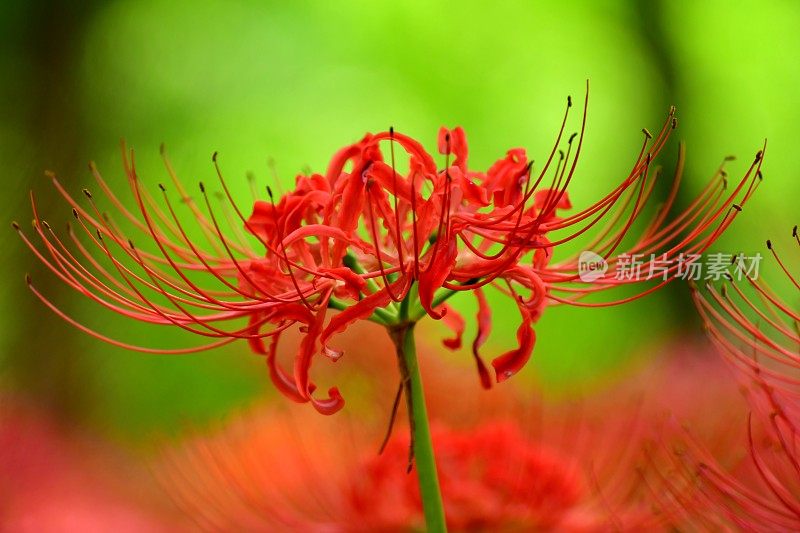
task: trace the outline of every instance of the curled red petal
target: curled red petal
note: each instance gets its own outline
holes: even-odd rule
[[[265,346],[263,338],[253,336],[259,333],[259,325],[263,315],[259,313],[252,313],[249,318],[247,334],[251,336],[247,340],[248,344],[253,352],[260,355],[267,355],[267,350]]]
[[[444,304],[438,308],[442,310],[443,320],[444,324],[453,331],[455,337],[443,339],[443,344],[448,348],[452,350],[458,350],[462,345],[462,339],[465,328],[465,320],[460,314],[451,307],[446,304]]]
[[[294,375],[297,388],[306,400],[312,400],[310,387],[309,374],[312,358],[317,352],[317,342],[323,326],[327,309],[327,304],[328,298],[326,297],[320,304],[319,308],[315,315],[312,315],[307,325],[307,330],[302,340],[297,354],[294,361]]]
[[[318,191],[330,193],[330,182],[323,176],[319,174],[313,174],[310,176],[298,176],[296,180],[296,192],[311,193]]]
[[[452,165],[466,171],[467,156],[468,150],[464,130],[459,125],[452,130],[445,127],[440,128],[438,136],[438,150],[440,154],[455,154],[455,159]]]
[[[449,145],[450,143],[449,138],[450,134],[450,130],[446,127],[442,126],[439,130],[437,138],[437,147],[440,154],[448,154],[451,150]]]
[[[388,292],[385,288],[368,296],[334,316],[323,331],[320,338],[323,349],[326,353],[336,353],[341,355],[342,351],[329,347],[327,343],[329,338],[333,335],[346,330],[349,325],[360,319],[369,317],[376,309],[384,307],[392,300]],[[405,276],[389,286],[393,294],[398,295],[404,295],[408,289],[409,284],[407,276]]]
[[[259,338],[247,339],[254,352],[266,356],[266,362],[271,380],[277,389],[288,398],[299,403],[311,402],[315,409],[322,414],[332,414],[344,407],[344,400],[337,388],[333,387],[328,391],[328,398],[320,400],[312,396],[316,387],[309,379],[309,371],[313,357],[317,352],[317,343],[325,318],[326,305],[321,305],[316,315],[300,304],[288,304],[279,307],[270,317],[270,322],[278,323],[285,320],[291,320],[304,324],[305,333],[294,362],[294,375],[287,374],[277,363],[277,349],[280,332],[271,337],[268,347],[265,347],[263,340]],[[257,330],[256,324],[263,318],[258,314],[253,314],[249,322],[252,329]]]
[[[496,358],[492,362],[496,375],[496,379],[498,383],[502,382],[509,378],[521,370],[530,358],[536,339],[535,332],[532,326],[532,321],[528,313],[522,308],[520,308],[523,320],[517,331],[518,348],[507,352]]]
[[[309,324],[313,318],[313,314],[308,308],[301,304],[297,303],[291,303],[287,304],[283,304],[274,308],[274,310],[270,315],[270,322],[277,323],[287,320],[291,320],[305,324]]]
[[[518,200],[522,193],[522,183],[521,178],[526,175],[527,161],[526,151],[520,148],[508,150],[505,158],[497,161],[488,169],[486,178],[483,184],[489,193],[493,194],[494,203],[496,207],[502,207],[513,204]]]
[[[457,248],[455,239],[450,239],[448,243],[440,249],[426,270],[421,273],[419,277],[419,299],[422,306],[431,317],[438,320],[444,316],[444,312],[440,313],[434,310],[432,306],[435,292],[440,288],[450,275],[456,263],[457,252]]]
[[[328,237],[351,244],[361,245],[360,241],[349,236],[341,229],[322,224],[309,224],[297,228],[284,238],[283,245],[287,247],[297,241],[309,237]]]
[[[347,294],[355,299],[358,299],[360,294],[365,290],[366,282],[363,277],[346,267],[337,267],[333,268],[322,268],[318,270],[322,273],[329,275],[343,282],[344,286],[342,288]]]
[[[544,270],[547,266],[552,258],[553,252],[553,246],[547,246],[550,241],[545,236],[541,235],[534,239],[535,244],[539,246],[535,249],[532,264],[533,268],[540,270]]]
[[[368,134],[362,141],[348,146],[338,151],[331,160],[326,171],[326,178],[332,188],[336,183],[346,163],[351,159],[357,156],[361,151],[361,145],[368,140],[369,136]]]
[[[396,142],[403,147],[406,152],[411,156],[410,164],[411,168],[415,168],[424,174],[436,174],[436,164],[434,160],[424,147],[417,140],[399,132],[395,131],[391,133],[383,132],[375,135],[374,140],[388,139],[391,138]]]
[[[508,280],[514,280],[531,291],[530,296],[526,299],[520,299],[519,304],[525,307],[528,315],[532,321],[537,321],[541,316],[548,303],[548,291],[547,286],[538,274],[530,267],[522,266],[518,265],[505,273],[503,277]]]
[[[366,202],[364,173],[369,169],[371,162],[366,160],[362,160],[355,164],[352,172],[347,178],[342,192],[341,205],[337,212],[335,226],[343,231],[346,237],[352,236],[358,227],[360,215]],[[345,241],[337,240],[333,245],[332,259],[335,264],[340,264],[342,258],[345,254],[347,246]]]
[[[383,162],[375,162],[370,168],[368,172],[369,178],[375,181],[385,190],[395,196],[400,200],[411,201],[411,181],[393,171],[392,167]]]
[[[465,134],[463,128],[458,126],[451,131],[451,149],[455,155],[455,159],[453,165],[466,172],[467,165],[468,148]]]
[[[304,403],[308,401],[297,385],[296,380],[293,376],[289,375],[277,364],[277,348],[280,337],[280,332],[270,338],[269,344],[266,348],[262,338],[249,338],[248,343],[256,354],[266,355],[266,362],[271,380],[277,389],[288,398],[299,403]],[[300,304],[289,304],[280,307],[270,318],[270,322],[278,323],[284,320],[294,320],[305,324],[308,319],[308,310]],[[251,333],[257,333],[258,328],[255,324],[262,320],[260,314],[253,314],[250,318]]]
[[[246,230],[267,241],[271,241],[271,237],[275,234],[275,230],[278,222],[278,213],[276,208],[272,203],[258,200],[254,204],[253,210],[245,225]]]
[[[324,415],[331,415],[337,412],[344,407],[345,402],[337,387],[333,387],[328,390],[328,398],[324,400],[317,399],[312,396],[310,400],[315,409],[320,413]]]
[[[314,408],[322,414],[331,415],[343,408],[345,402],[337,388],[333,387],[328,390],[328,398],[320,400],[313,396],[315,385],[309,381],[309,372],[312,359],[317,353],[318,340],[323,329],[327,308],[327,303],[330,293],[322,300],[316,314],[308,325],[308,330],[302,342],[295,360],[294,368],[296,385],[301,394],[306,400],[311,402]],[[339,358],[331,358],[335,361]]]
[[[276,211],[275,206],[268,202],[260,200],[256,200],[254,204],[252,213],[248,219],[249,224],[253,226],[261,225],[267,223],[272,223],[274,219]]]
[[[462,199],[471,205],[476,205],[482,207],[488,206],[490,202],[486,189],[476,183],[462,172],[460,168],[452,168],[450,174],[454,184],[454,188],[460,195]]]
[[[472,344],[472,350],[482,387],[486,389],[491,388],[491,379],[487,368],[479,353],[480,348],[488,338],[492,328],[491,313],[491,309],[488,304],[486,297],[481,287],[473,291],[477,299],[478,305],[478,310],[476,315],[477,327],[478,327],[475,339]]]
[[[534,195],[534,205],[537,209],[541,209],[545,207],[548,200],[551,202],[558,198],[558,201],[555,207],[557,209],[570,209],[572,205],[567,192],[565,191],[562,193],[558,191],[550,189],[543,189],[538,191]]]
[[[280,367],[277,362],[276,353],[280,334],[277,334],[270,338],[269,347],[266,353],[266,362],[271,380],[277,389],[285,396],[291,400],[300,403],[304,403],[307,401],[300,392],[297,387],[293,378],[285,373]]]

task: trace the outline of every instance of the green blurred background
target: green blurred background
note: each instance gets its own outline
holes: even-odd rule
[[[287,185],[303,167],[321,171],[336,148],[390,125],[419,139],[433,151],[439,125],[462,125],[468,134],[471,165],[484,169],[511,147],[524,146],[539,160],[551,144],[568,94],[580,102],[587,77],[593,85],[585,149],[571,193],[575,206],[586,205],[626,174],[640,143],[642,127],[658,130],[669,105],[677,104],[680,121],[677,137],[688,143],[687,173],[680,199],[684,206],[728,153],[740,156],[728,169],[733,177],[742,173],[765,137],[769,139],[764,185],[719,246],[735,251],[764,251],[763,239],[788,240],[800,196],[800,163],[794,143],[800,118],[797,90],[800,85],[800,3],[789,1],[496,2],[488,10],[482,2],[262,2],[199,0],[89,1],[77,9],[62,1],[5,1],[0,8],[0,64],[6,74],[0,88],[0,159],[3,219],[29,221],[28,190],[35,190],[47,219],[60,229],[71,211],[56,195],[42,171],[54,170],[74,193],[93,183],[85,162],[95,160],[104,176],[129,199],[120,161],[118,140],[123,137],[136,149],[139,173],[150,186],[167,179],[157,149],[165,141],[178,172],[188,184],[215,179],[210,154],[219,151],[223,167],[237,194],[247,201],[246,171],[266,179],[270,157]],[[0,303],[0,379],[3,387],[36,399],[68,421],[134,443],[183,423],[203,423],[272,390],[262,364],[241,344],[192,357],[156,357],[125,352],[78,333],[54,316],[27,292],[22,274],[30,272],[42,290],[70,313],[98,329],[156,345],[176,339],[175,331],[147,329],[110,315],[60,284],[42,268],[10,229],[2,235]],[[593,311],[553,307],[539,323],[534,361],[520,378],[558,391],[594,384],[650,353],[661,341],[682,331],[697,332],[685,286],[678,285],[626,307]],[[492,350],[511,346],[518,320],[512,305],[497,305]],[[673,165],[678,145],[673,141],[660,161],[669,169]],[[442,330],[435,324],[423,330],[434,346]],[[472,371],[469,355],[443,354]]]

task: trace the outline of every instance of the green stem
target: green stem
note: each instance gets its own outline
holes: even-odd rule
[[[417,473],[427,531],[433,533],[446,532],[445,516],[436,467],[422,382],[417,359],[413,332],[415,323],[405,323],[392,331],[404,383],[411,428],[411,445]]]

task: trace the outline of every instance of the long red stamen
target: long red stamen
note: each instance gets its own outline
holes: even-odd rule
[[[297,280],[293,272],[291,264],[288,259],[288,255],[284,241],[285,236],[280,228],[278,228],[278,237],[282,254],[282,258],[286,264],[288,272],[297,294],[300,298],[303,304],[309,311],[313,311],[313,306],[308,302],[300,288]],[[274,197],[271,189],[268,185],[267,189],[269,198],[274,210],[275,206]]]
[[[392,194],[394,198],[395,230],[398,255],[401,271],[405,271],[404,250],[402,232],[400,220],[400,211],[398,205],[397,178],[397,173],[395,164],[394,137],[394,128],[390,126],[390,153],[392,172]]]
[[[769,250],[779,265],[788,278],[799,291],[800,289],[800,284],[797,279],[795,279],[781,259],[774,248],[771,241],[767,239],[766,243]]]

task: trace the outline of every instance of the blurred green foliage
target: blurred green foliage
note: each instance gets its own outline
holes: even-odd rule
[[[250,201],[245,173],[252,170],[263,184],[270,178],[267,161],[273,157],[282,182],[288,186],[303,168],[321,171],[335,150],[369,132],[393,126],[434,148],[439,125],[463,125],[469,138],[471,166],[485,168],[512,147],[525,146],[536,160],[545,157],[554,139],[567,94],[581,102],[586,78],[592,81],[586,144],[571,192],[574,206],[586,205],[627,173],[640,144],[642,127],[657,130],[670,104],[679,106],[679,137],[689,145],[683,202],[700,189],[724,156],[734,153],[741,157],[729,167],[733,176],[742,173],[765,137],[769,139],[764,185],[722,243],[728,248],[764,252],[764,238],[789,233],[797,218],[800,163],[791,145],[800,116],[797,100],[800,6],[791,2],[641,2],[499,3],[373,2],[121,1],[92,3],[77,13],[57,3],[5,2],[0,64],[9,75],[1,88],[0,157],[6,189],[0,200],[9,219],[28,220],[27,189],[42,196],[46,217],[53,223],[69,218],[70,208],[57,201],[40,171],[51,167],[75,194],[93,182],[83,162],[92,158],[121,197],[128,199],[117,140],[122,137],[136,150],[138,173],[149,187],[167,179],[157,148],[165,141],[174,166],[188,185],[216,180],[210,157],[215,150],[237,198]],[[133,441],[181,421],[204,421],[271,389],[262,364],[242,343],[199,356],[155,357],[123,352],[72,331],[28,295],[21,278],[26,269],[47,278],[11,231],[2,237],[4,282],[0,291],[3,376],[10,386],[42,396],[72,417]],[[539,323],[534,361],[522,379],[535,380],[550,388],[581,386],[613,373],[622,363],[643,356],[692,317],[684,286],[677,286],[625,307],[594,310],[553,307]],[[44,282],[48,295],[94,328],[157,344],[179,342],[175,331],[148,329],[110,315],[53,282]],[[492,349],[501,350],[513,344],[517,321],[515,308],[497,299]],[[423,329],[427,343],[438,344],[442,329],[434,323]],[[671,170],[678,147],[673,142],[661,162]],[[470,315],[475,305],[464,297],[458,304]],[[442,356],[470,361],[467,352]]]

